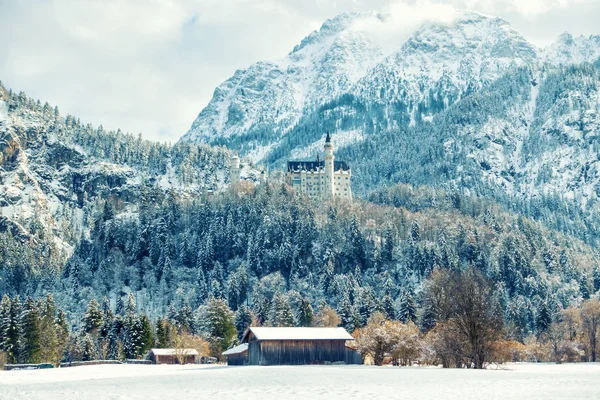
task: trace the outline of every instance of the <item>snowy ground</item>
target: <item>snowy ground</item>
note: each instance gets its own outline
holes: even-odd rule
[[[207,366],[104,365],[33,371],[0,371],[0,400],[75,399],[80,400],[127,399],[266,399],[363,399],[367,398],[412,399],[528,399],[600,399],[600,363],[559,365],[545,364],[521,364],[508,366],[504,369],[483,371],[410,367],[404,368],[360,366],[247,367]]]

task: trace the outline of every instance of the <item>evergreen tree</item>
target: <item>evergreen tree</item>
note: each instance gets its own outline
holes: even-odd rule
[[[194,331],[193,313],[190,307],[185,303],[182,308],[177,312],[177,325],[180,331],[191,333],[195,332]]]
[[[171,323],[179,324],[178,323],[178,313],[173,303],[172,302],[169,306],[168,314],[168,318]]]
[[[167,348],[171,347],[171,330],[169,320],[165,318],[166,319],[158,319],[156,325],[156,339],[158,348]]]
[[[91,361],[97,359],[97,354],[96,347],[93,340],[89,334],[86,334],[81,337],[82,361]]]
[[[394,320],[396,317],[394,302],[391,296],[387,295],[383,298],[382,305],[383,311],[386,318],[386,319],[390,320]]]
[[[248,327],[252,324],[253,318],[252,313],[249,308],[242,304],[235,314],[235,319],[234,323],[238,334],[238,339],[241,340],[244,333]]]
[[[214,354],[220,355],[221,352],[230,347],[235,339],[237,333],[234,323],[234,317],[232,312],[229,308],[224,300],[213,297],[210,297],[206,305],[206,309],[204,317],[205,329],[209,336],[209,340]]]
[[[410,321],[415,322],[417,319],[417,311],[415,303],[413,298],[409,291],[405,291],[401,297],[400,302],[398,313],[398,317],[402,322],[406,323]]]
[[[122,344],[119,338],[121,330],[123,323],[121,320],[121,316],[117,315],[112,322],[111,327],[106,338],[108,342],[108,358],[111,360],[117,360],[121,358],[122,348]]]
[[[593,278],[592,276],[593,284],[593,288],[594,292],[596,292],[600,291],[600,264],[595,264],[593,270]]]
[[[350,237],[349,238],[351,249],[351,255],[355,263],[361,267],[362,269],[367,267],[367,261],[365,244],[365,240],[361,231],[360,230],[358,220],[354,217],[353,217],[350,224],[349,233]]]
[[[102,303],[102,319],[103,321],[101,326],[99,332],[101,338],[107,338],[112,327],[113,322],[114,318],[114,315],[110,307],[110,303],[107,297],[104,297]]]
[[[24,305],[20,318],[21,335],[20,342],[20,349],[19,358],[21,363],[36,363],[40,362],[40,353],[41,349],[40,344],[40,336],[41,332],[40,321],[41,317],[39,309],[31,297],[28,297]]]
[[[116,303],[116,314],[122,316],[124,315],[125,308],[124,303],[121,297],[119,296]]]
[[[102,309],[103,319],[106,320],[112,320],[114,316],[110,306],[110,302],[106,296],[104,296],[102,302]]]
[[[0,351],[7,351],[9,346],[7,342],[8,334],[10,326],[10,319],[11,301],[8,295],[6,293],[0,302]]]
[[[537,312],[536,319],[536,328],[539,334],[545,333],[551,325],[552,321],[551,315],[545,302],[540,302]]]
[[[144,328],[142,324],[141,319],[134,315],[130,315],[125,318],[123,325],[123,352],[126,359],[136,359],[140,355],[145,344],[144,341]]]
[[[242,304],[247,301],[248,285],[248,279],[246,269],[244,265],[245,264],[241,264],[237,271],[238,283],[237,298],[238,296],[238,306]]]
[[[201,267],[197,269],[197,277],[196,279],[197,283],[196,300],[198,305],[203,304],[208,298],[209,293],[208,292],[208,288],[205,277],[203,269]]]
[[[360,321],[360,326],[365,326],[368,320],[372,314],[378,310],[378,306],[372,287],[368,286],[363,288],[362,287],[355,299],[355,308]]]
[[[5,328],[3,348],[7,353],[9,363],[17,363],[20,354],[21,344],[20,337],[21,339],[22,328],[20,319],[22,312],[22,305],[18,296],[15,296],[10,304],[10,311],[9,320],[4,322]]]
[[[40,325],[40,361],[47,362],[58,363],[62,354],[63,349],[59,341],[58,332],[59,328],[56,324],[56,311],[57,309],[53,298],[51,294],[48,294],[43,304]]]
[[[339,314],[341,321],[341,325],[349,332],[353,332],[357,328],[362,326],[361,322],[360,317],[353,306],[350,303],[349,299],[345,296],[341,303]]]
[[[436,323],[436,313],[434,308],[432,304],[428,301],[426,301],[422,309],[420,320],[419,324],[423,332],[427,332],[434,328]]]
[[[334,276],[334,269],[333,262],[329,259],[324,266],[322,275],[321,280],[321,288],[325,296],[331,295],[332,291],[332,287]]]
[[[306,298],[302,298],[300,302],[298,311],[296,319],[299,326],[304,327],[309,327],[313,326],[314,322],[314,312],[309,300]]]
[[[584,300],[586,300],[590,298],[590,281],[588,275],[584,272],[582,272],[579,277],[580,289],[581,295]]]
[[[89,333],[96,334],[99,330],[102,325],[103,321],[103,314],[98,303],[94,298],[89,303],[85,314],[83,320],[84,332]]]
[[[381,255],[380,257],[383,264],[388,265],[392,262],[393,258],[394,246],[395,245],[394,240],[392,229],[388,226],[384,233],[383,241],[381,247]]]
[[[411,226],[411,228],[410,237],[413,243],[418,243],[421,239],[421,228],[417,221],[415,220],[414,220]]]
[[[136,312],[136,304],[135,299],[132,292],[130,292],[128,296],[128,298],[126,308],[126,315],[134,315]]]
[[[278,292],[274,296],[271,304],[269,316],[269,321],[273,326],[278,327],[291,327],[296,325],[294,316],[290,305],[287,296],[284,295]]]
[[[146,315],[142,314],[140,318],[141,330],[141,346],[139,352],[140,355],[145,355],[152,347],[154,343],[154,340],[152,331],[152,327],[150,321]]]
[[[63,310],[59,309],[56,317],[55,324],[56,328],[57,344],[57,348],[63,352],[68,342],[69,334],[69,327],[66,316]]]

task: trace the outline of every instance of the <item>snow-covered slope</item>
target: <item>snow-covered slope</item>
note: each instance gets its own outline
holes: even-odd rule
[[[582,36],[574,37],[570,34],[566,32],[558,37],[556,42],[545,48],[542,54],[542,61],[555,65],[564,65],[577,64],[585,62],[595,62],[600,56],[600,35],[594,35],[587,37]]]
[[[369,103],[402,104],[414,123],[415,118],[423,118],[427,115],[418,115],[419,107],[433,113],[447,107],[467,93],[477,90],[499,78],[512,68],[520,66],[533,66],[536,59],[536,50],[505,21],[499,18],[493,18],[474,13],[464,13],[451,25],[428,23],[419,29],[393,54],[385,59],[360,81],[354,91],[358,97]]]
[[[284,132],[297,122],[305,110],[319,105],[347,91],[371,68],[383,57],[382,49],[365,30],[358,28],[360,22],[371,21],[384,24],[381,14],[343,14],[333,19],[326,21],[319,30],[310,34],[286,57],[278,61],[270,62],[259,62],[246,69],[236,71],[234,76],[216,88],[211,102],[200,114],[189,131],[182,140],[196,142],[212,142],[216,138],[223,138],[264,130],[276,133]]]
[[[43,242],[49,239],[56,255],[68,256],[76,242],[88,233],[97,212],[107,200],[114,204],[117,212],[126,216],[137,211],[135,206],[144,188],[156,188],[163,192],[173,189],[176,196],[193,198],[201,195],[204,187],[216,190],[226,187],[229,153],[226,149],[184,144],[173,147],[144,141],[133,136],[85,126],[71,116],[63,119],[57,110],[28,98],[23,94],[8,93],[0,84],[0,233],[9,230],[25,241]]]
[[[249,143],[267,147],[321,106],[344,95],[353,95],[366,105],[379,104],[386,106],[384,127],[394,127],[398,119],[387,113],[406,114],[405,119],[413,123],[446,107],[464,95],[493,81],[513,67],[536,64],[537,56],[535,48],[501,19],[470,12],[460,13],[453,23],[426,23],[404,42],[382,44],[381,32],[389,29],[393,21],[384,14],[343,14],[325,22],[321,28],[308,36],[284,59],[273,62],[260,62],[240,71],[216,89],[213,98],[181,140],[192,142],[226,143],[243,151],[253,147]],[[265,155],[263,150],[254,154]]]

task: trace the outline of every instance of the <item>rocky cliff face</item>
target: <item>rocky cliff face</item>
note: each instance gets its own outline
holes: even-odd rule
[[[246,69],[236,71],[232,77],[216,88],[211,102],[200,114],[183,141],[210,143],[233,136],[244,136],[260,130],[269,129],[273,140],[297,123],[305,112],[351,89],[361,77],[383,57],[382,50],[366,32],[354,28],[358,22],[369,20],[382,24],[380,15],[343,14],[324,23],[320,30],[309,35],[286,57],[277,61],[258,62]]]

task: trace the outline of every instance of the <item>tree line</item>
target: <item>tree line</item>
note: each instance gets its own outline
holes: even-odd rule
[[[379,365],[389,362],[398,365],[411,365],[415,362],[446,367],[486,368],[490,363],[518,361],[552,361],[559,362],[596,361],[600,336],[600,299],[587,299],[581,306],[564,309],[554,320],[546,309],[536,316],[537,333],[519,341],[503,317],[503,312],[493,283],[473,267],[458,271],[436,269],[426,281],[422,306],[417,306],[410,294],[405,294],[398,309],[381,304],[369,317],[363,327],[356,326],[352,332],[357,341],[353,344],[366,361]],[[211,296],[195,310],[185,304],[178,310],[171,304],[168,314],[151,322],[145,313],[138,313],[134,297],[130,292],[125,301],[119,297],[114,312],[107,297],[99,304],[95,298],[91,300],[77,328],[71,331],[63,310],[57,309],[52,294],[35,301],[29,297],[22,305],[18,297],[10,298],[5,295],[0,303],[0,349],[7,363],[26,363],[140,359],[146,357],[151,348],[174,348],[182,364],[186,349],[195,348],[202,355],[211,355],[220,358],[223,351],[237,344],[249,326],[345,326],[346,310],[341,310],[341,316],[325,300],[313,307],[309,300],[275,293],[267,316],[261,316],[262,304],[252,307],[241,306],[236,312],[232,311],[225,300]]]

